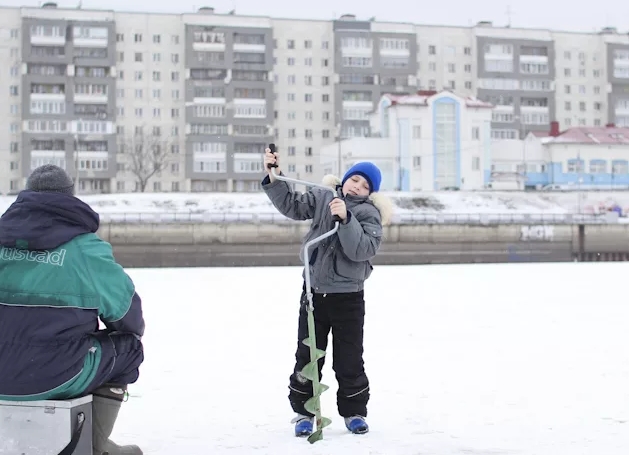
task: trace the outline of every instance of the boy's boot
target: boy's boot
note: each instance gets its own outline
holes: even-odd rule
[[[105,385],[93,392],[92,414],[93,426],[93,455],[143,455],[142,449],[135,445],[119,446],[109,439],[112,432],[122,404],[126,396],[126,386],[109,385]]]
[[[355,434],[363,434],[368,432],[369,428],[363,416],[355,415],[357,416],[347,417],[344,418],[346,427],[348,430]]]
[[[308,436],[313,433],[314,418],[307,416],[298,414],[296,417],[291,420],[291,423],[295,423],[295,436],[301,437],[302,436]]]

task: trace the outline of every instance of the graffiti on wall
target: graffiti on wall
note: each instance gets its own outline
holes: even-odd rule
[[[554,227],[546,225],[539,225],[537,226],[534,225],[530,226],[522,226],[521,228],[520,241],[553,241],[554,235]]]

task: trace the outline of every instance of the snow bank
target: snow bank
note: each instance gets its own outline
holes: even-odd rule
[[[453,191],[455,192],[386,193],[394,201],[396,214],[404,218],[410,215],[422,216],[427,215],[477,216],[482,214],[507,216],[524,215],[561,215],[569,213],[599,214],[615,208],[620,209],[622,216],[629,212],[629,192],[545,192]],[[181,220],[193,218],[208,220],[219,217],[224,219],[228,214],[231,218],[241,220],[266,218],[278,214],[264,193],[116,193],[112,194],[78,196],[105,218],[132,218],[142,216],[146,218],[163,218],[167,216]],[[14,200],[14,196],[0,196],[0,213],[4,212]]]

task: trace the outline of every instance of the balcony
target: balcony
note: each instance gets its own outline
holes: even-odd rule
[[[233,101],[234,107],[234,118],[259,118],[263,119],[267,117],[266,99],[239,99],[235,98]]]
[[[52,46],[65,46],[66,43],[65,28],[60,26],[38,25],[32,25],[30,28],[30,41],[31,45]]]
[[[534,63],[543,64],[548,64],[548,56],[544,55],[520,55],[519,59],[521,63],[531,63],[536,64]]]
[[[220,32],[204,31],[202,30],[193,32],[193,49],[196,51],[212,51],[225,52],[225,34]]]
[[[374,105],[375,104],[371,101],[365,101],[347,100],[343,100],[342,104],[342,108],[345,109],[367,109],[372,110]]]
[[[195,105],[225,105],[226,103],[226,98],[204,97],[194,97],[192,103]]]
[[[66,98],[65,93],[30,93],[30,102],[65,102]]]
[[[73,159],[77,162],[78,160],[78,169],[81,171],[86,171],[90,175],[95,172],[106,172],[109,167],[109,152],[98,152],[78,151],[73,154]]]
[[[55,134],[67,134],[69,131],[69,126],[67,121],[61,120],[23,120],[23,131],[27,133],[48,135]]]
[[[234,37],[233,50],[234,52],[249,53],[264,53],[266,50],[265,38],[264,34],[235,33]]]
[[[263,44],[252,44],[234,43],[233,48],[234,52],[251,53],[264,53],[266,50],[266,46]]]
[[[196,83],[194,89],[193,104],[207,104],[222,105],[226,104],[225,91],[223,87],[215,87],[211,85],[206,85],[203,83]]]
[[[99,48],[108,47],[108,29],[105,27],[91,27],[75,26],[73,29],[73,43],[75,47]]]
[[[239,173],[251,173],[258,174],[263,171],[263,163],[264,155],[259,153],[258,154],[246,153],[233,153],[234,165],[234,172]]]
[[[114,127],[113,123],[108,121],[90,120],[80,120],[71,122],[70,128],[72,133],[79,135],[101,136],[104,135],[114,134]]]
[[[31,45],[42,46],[65,46],[66,42],[65,36],[43,35],[31,35],[30,41]]]
[[[74,102],[78,104],[103,104],[108,102],[108,89],[107,85],[80,84],[76,84],[74,92]]]
[[[371,38],[363,37],[343,37],[341,40],[341,52],[343,57],[347,56],[364,57],[371,57],[373,54],[373,41]]]
[[[96,94],[92,93],[90,94],[74,94],[74,102],[78,104],[87,104],[91,103],[96,104],[104,104],[108,102],[108,94]]]
[[[39,150],[32,150],[30,156],[31,154],[31,171],[43,165],[52,164],[65,169],[66,165],[66,155],[65,151]]]

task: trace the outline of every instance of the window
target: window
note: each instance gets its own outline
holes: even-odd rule
[[[66,113],[66,105],[65,101],[55,102],[31,101],[30,106],[30,113],[35,114],[53,114],[58,115]]]
[[[571,159],[573,160],[568,160],[567,165],[567,172],[570,173],[582,173],[584,170],[584,162],[585,161],[581,160]]]
[[[27,123],[27,131],[35,133],[68,133],[68,124],[66,121],[50,120],[29,120]]]
[[[452,102],[445,100],[438,100],[434,106],[436,119],[435,126],[436,146],[435,164],[436,172],[434,185],[436,189],[450,187],[458,187],[459,185],[457,178],[457,144],[456,105]]]
[[[392,50],[396,51],[405,50],[410,50],[410,43],[408,39],[380,38],[380,48],[381,52],[383,51]]]
[[[612,174],[629,174],[629,162],[625,160],[614,160],[612,163]]]
[[[509,56],[513,55],[513,46],[509,44],[486,44],[484,50],[486,56],[488,54],[498,56]]]
[[[485,59],[485,70],[489,72],[513,72],[514,65],[512,60],[489,60]]]
[[[65,169],[66,167],[65,151],[31,151],[31,161],[30,165],[32,170],[43,165],[48,164],[52,164]]]
[[[194,106],[193,113],[195,117],[204,118],[221,118],[225,117],[225,105],[197,105],[199,106]]]
[[[343,91],[342,95],[343,97],[343,101],[372,101],[372,92],[368,91]]]
[[[267,112],[266,106],[262,105],[236,105],[234,109],[234,118],[266,118]]]
[[[226,172],[227,168],[226,164],[226,160],[216,157],[194,157],[193,167],[193,171],[199,173],[222,173]]]
[[[34,25],[33,25],[30,28],[31,37],[54,37],[61,38],[61,37],[65,38],[65,31],[63,27],[59,26]]]
[[[233,57],[233,63],[236,64],[242,63],[257,64],[265,64],[265,53],[245,52],[234,52]]]
[[[512,79],[480,79],[478,87],[482,89],[495,90],[515,90],[519,89],[519,81]]]
[[[256,158],[248,158],[236,157],[234,160],[234,172],[239,173],[257,173],[262,172],[263,168],[263,161],[262,154]]]
[[[108,86],[104,84],[75,84],[74,91],[76,95],[97,95],[95,96],[107,95],[108,91]]]
[[[192,135],[224,135],[228,134],[228,125],[206,124],[190,124],[190,130]]]
[[[590,163],[590,173],[595,174],[602,174],[607,172],[607,162],[603,160],[591,160]]]
[[[513,122],[515,116],[511,113],[499,112],[493,112],[492,115],[492,122],[505,123],[509,123]]]
[[[201,30],[198,30],[193,33],[193,42],[196,43],[221,44],[225,44],[225,34],[221,32],[217,32]]]
[[[345,67],[372,67],[372,57],[348,57],[344,56],[342,59],[342,65]]]
[[[510,129],[493,129],[492,127],[491,134],[492,139],[516,139],[518,135],[518,130]]]
[[[263,136],[268,134],[268,130],[266,126],[262,125],[233,125],[233,135],[254,136]]]
[[[528,63],[520,62],[520,72],[527,74],[549,74],[549,65],[546,63]]]
[[[374,41],[370,38],[364,37],[343,37],[341,40],[341,49],[349,50],[352,49],[371,49]]]
[[[264,71],[252,71],[236,70],[232,70],[232,80],[249,81],[268,81],[268,72]]]
[[[251,99],[266,99],[266,94],[265,89],[253,88],[235,88],[234,91],[234,98]]]
[[[521,90],[540,91],[548,91],[552,90],[552,82],[549,80],[521,80]]]
[[[73,26],[73,39],[93,39],[104,40],[108,39],[108,29],[105,27],[97,27],[77,26]]]
[[[217,153],[221,154],[225,154],[227,151],[227,144],[223,142],[195,142],[191,145],[193,145],[193,153],[197,154],[202,153],[217,154]]]
[[[394,69],[407,68],[409,65],[409,56],[382,56],[380,59],[381,66],[384,68],[389,68]],[[370,64],[366,66],[371,66]]]

